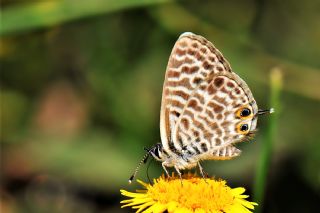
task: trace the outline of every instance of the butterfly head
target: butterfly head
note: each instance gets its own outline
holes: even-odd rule
[[[135,177],[141,165],[146,163],[150,155],[154,157],[157,160],[162,161],[162,145],[161,143],[157,143],[149,149],[148,148],[144,148],[147,153],[145,154],[140,162],[136,168],[134,172],[129,179],[129,183],[131,183]]]

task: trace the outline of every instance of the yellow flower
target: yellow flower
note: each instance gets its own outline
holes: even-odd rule
[[[137,190],[137,192],[129,192],[125,190],[120,190],[121,194],[130,198],[131,199],[121,201],[124,207],[130,206],[138,212],[142,212],[147,213],[152,212],[159,213],[163,212],[190,213],[194,212],[199,213],[205,212],[220,213],[250,213],[254,208],[257,203],[244,200],[250,196],[242,194],[246,191],[243,187],[233,188],[233,189],[226,185],[226,181],[222,180],[215,180],[212,178],[206,178],[198,177],[192,174],[186,174],[181,181],[179,177],[174,176],[167,178],[163,176],[154,180],[154,185],[148,184],[138,180],[139,183],[146,188],[142,190]]]

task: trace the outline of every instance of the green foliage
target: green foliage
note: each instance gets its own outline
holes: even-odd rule
[[[120,1],[110,0],[91,0],[93,1],[78,0],[76,3],[70,0],[66,1],[55,0],[53,1],[38,1],[27,4],[6,7],[2,12],[2,20],[0,34],[1,35],[16,33],[22,31],[27,31],[41,27],[52,26],[70,21],[92,16],[103,14],[140,6],[146,6],[158,3],[167,2],[170,0],[124,0]]]

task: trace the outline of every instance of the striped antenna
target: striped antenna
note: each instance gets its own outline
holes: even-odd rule
[[[139,163],[131,177],[130,177],[128,181],[129,181],[129,184],[131,184],[139,169],[142,163],[146,163],[147,160],[150,155],[150,150],[146,149],[147,151],[147,152]]]
[[[272,109],[265,110],[259,109],[258,111],[258,115],[262,115],[267,113],[272,114],[270,113],[274,113],[274,108],[270,108]]]

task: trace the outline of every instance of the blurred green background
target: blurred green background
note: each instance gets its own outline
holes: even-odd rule
[[[317,212],[320,200],[320,130],[319,126],[320,110],[320,2],[311,0],[302,1],[294,0],[223,0],[203,1],[189,0],[181,1],[159,0],[64,0],[41,1],[21,0],[2,0],[1,5],[1,47],[0,51],[1,69],[1,184],[0,188],[2,212],[130,212],[130,209],[120,209],[120,188],[131,190],[140,187],[135,183],[129,186],[126,182],[144,153],[143,147],[149,147],[160,140],[159,131],[159,114],[163,79],[168,58],[175,41],[182,32],[189,31],[202,35],[214,43],[227,59],[233,68],[249,85],[260,108],[270,108],[271,102],[277,105],[274,124],[270,124],[271,116],[264,116],[259,119],[259,132],[253,141],[238,145],[243,151],[241,156],[231,161],[212,161],[204,163],[204,168],[210,175],[227,180],[231,187],[244,186],[253,197],[260,169],[266,180],[264,202],[260,202],[260,212]],[[281,72],[283,81],[280,97],[274,102],[270,99],[270,73],[273,69]],[[160,164],[152,162],[149,171],[150,178],[158,177],[162,172]],[[269,144],[267,166],[261,167],[262,156],[266,148],[265,144]],[[148,182],[145,165],[138,174],[138,178]]]

